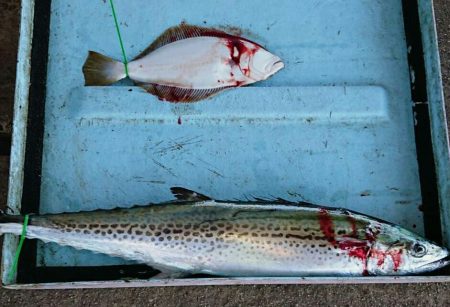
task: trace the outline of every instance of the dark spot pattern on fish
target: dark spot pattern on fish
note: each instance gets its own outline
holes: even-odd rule
[[[287,238],[293,238],[303,240],[312,240],[313,238],[313,236],[311,235],[307,235],[303,236],[294,234],[291,234],[289,233],[284,236]]]

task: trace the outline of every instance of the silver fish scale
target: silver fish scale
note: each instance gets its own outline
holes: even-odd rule
[[[289,275],[329,273],[340,262],[345,263],[347,268],[360,274],[364,265],[357,259],[349,256],[330,241],[326,234],[329,230],[344,237],[354,231],[355,224],[350,223],[346,217],[334,216],[333,223],[334,229],[323,230],[316,212],[305,210],[288,210],[274,211],[268,207],[259,208],[221,205],[200,206],[191,203],[183,205],[159,205],[108,212],[104,211],[35,217],[32,224],[55,230],[68,242],[78,242],[78,248],[84,248],[83,243],[91,250],[143,262],[158,268],[182,269],[195,273],[208,273],[220,275],[230,274],[239,276],[251,274],[257,276],[263,267],[267,268],[262,275]],[[310,271],[313,266],[316,270]]]

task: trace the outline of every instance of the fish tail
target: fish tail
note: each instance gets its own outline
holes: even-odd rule
[[[126,77],[125,65],[119,61],[114,60],[99,53],[93,51],[89,51],[89,54],[83,66],[83,70],[85,81],[85,86],[100,86],[109,85],[114,83]]]
[[[0,211],[0,235],[5,233],[20,234],[21,232],[21,227],[23,226],[19,226],[23,223],[24,220],[24,216],[14,215],[6,215],[4,212]]]

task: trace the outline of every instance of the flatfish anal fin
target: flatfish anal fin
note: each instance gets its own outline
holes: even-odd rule
[[[172,193],[178,200],[187,201],[205,201],[212,200],[210,197],[188,189],[180,187],[171,187],[170,189]]]
[[[135,84],[145,89],[147,92],[156,96],[160,99],[164,101],[185,103],[194,102],[208,98],[213,96],[233,86],[228,86],[209,89],[197,89],[183,88],[157,84],[151,83],[137,83]]]
[[[163,46],[171,43],[176,41],[194,37],[206,36],[219,37],[228,37],[233,36],[222,31],[212,28],[201,27],[192,25],[183,24],[169,28],[165,31],[148,47],[140,54],[133,60],[136,60],[146,56],[153,51]]]

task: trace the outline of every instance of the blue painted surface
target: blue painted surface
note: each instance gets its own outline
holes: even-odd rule
[[[88,210],[171,200],[169,186],[184,186],[220,199],[244,199],[252,195],[263,197],[273,196],[347,208],[388,220],[423,234],[422,215],[418,208],[421,202],[413,129],[413,121],[406,48],[400,0],[269,1],[115,1],[129,58],[138,54],[164,30],[183,21],[206,26],[228,25],[250,30],[248,37],[261,43],[284,60],[286,68],[270,79],[250,87],[231,90],[206,101],[187,105],[162,102],[138,88],[125,85],[85,88],[81,68],[89,49],[121,59],[121,55],[108,2],[80,0],[71,2],[53,1],[52,7],[41,202],[41,213]],[[37,256],[40,265],[89,265],[121,263],[121,260],[42,243]]]

